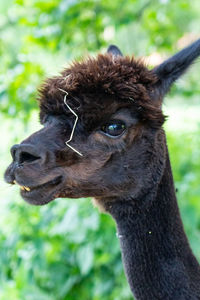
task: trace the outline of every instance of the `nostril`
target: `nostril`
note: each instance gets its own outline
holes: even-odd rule
[[[11,154],[14,162],[18,164],[29,163],[31,163],[42,158],[39,150],[36,146],[29,144],[25,144],[21,143],[23,144],[17,144],[11,147]]]
[[[34,155],[27,152],[22,151],[19,155],[19,163],[21,164],[25,162],[29,163],[34,161],[40,159],[40,157]]]

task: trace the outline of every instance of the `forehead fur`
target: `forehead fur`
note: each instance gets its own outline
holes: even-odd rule
[[[130,57],[115,57],[110,54],[106,54],[102,55],[98,55],[95,59],[90,57],[81,62],[74,62],[67,68],[63,70],[60,75],[46,80],[41,87],[39,91],[39,101],[41,116],[44,114],[62,114],[66,112],[66,108],[63,101],[65,93],[60,90],[62,90],[68,93],[67,99],[76,106],[78,101],[82,108],[82,113],[84,113],[84,108],[91,111],[96,109],[99,106],[101,110],[104,109],[109,108],[110,102],[127,103],[131,104],[136,110],[140,110],[143,119],[148,119],[154,121],[158,119],[159,124],[163,124],[164,118],[161,111],[153,102],[150,95],[157,80],[156,76],[151,71],[147,69],[143,62]]]

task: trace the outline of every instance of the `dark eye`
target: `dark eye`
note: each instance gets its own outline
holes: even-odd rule
[[[119,120],[114,120],[116,121],[111,121],[101,127],[101,130],[107,135],[112,136],[110,137],[115,137],[119,136],[125,131],[126,127],[125,123],[124,122]]]

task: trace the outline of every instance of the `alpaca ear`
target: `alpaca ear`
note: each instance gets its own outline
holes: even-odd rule
[[[117,46],[113,45],[110,45],[107,50],[107,53],[110,53],[114,56],[123,56],[122,52],[120,50]]]
[[[171,86],[180,76],[186,72],[188,68],[200,54],[200,39],[195,42],[189,46],[185,48],[170,58],[165,61],[161,64],[153,69],[152,72],[156,74],[159,80],[158,84],[157,85],[157,90],[156,92],[160,95],[158,96],[163,96],[167,93]]]

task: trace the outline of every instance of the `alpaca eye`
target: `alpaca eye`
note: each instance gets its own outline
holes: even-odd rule
[[[111,121],[105,125],[102,126],[101,129],[105,134],[112,137],[116,137],[119,136],[125,131],[126,127],[125,123],[122,121],[118,120],[116,121]]]

